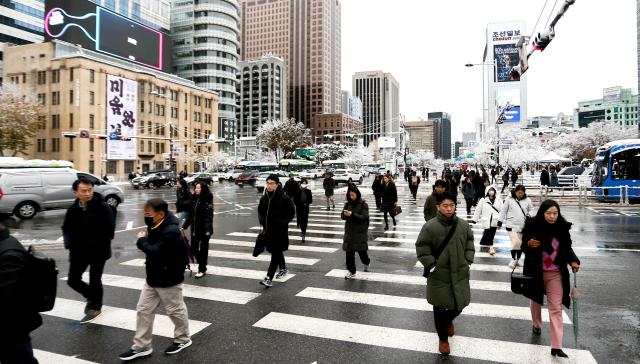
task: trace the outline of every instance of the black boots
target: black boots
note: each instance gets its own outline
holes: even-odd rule
[[[555,357],[556,356],[566,358],[569,356],[561,350],[563,349],[551,349],[551,355]]]

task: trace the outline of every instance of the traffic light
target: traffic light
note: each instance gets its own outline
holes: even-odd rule
[[[535,50],[545,51],[544,50],[549,44],[553,39],[556,33],[552,30],[543,30],[545,31],[538,32],[534,38],[533,42],[532,43],[532,48]]]

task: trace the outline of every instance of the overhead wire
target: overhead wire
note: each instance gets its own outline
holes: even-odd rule
[[[545,8],[546,8],[548,1],[549,0],[545,0],[544,6],[543,7],[540,12],[539,16],[535,24],[531,34],[530,38],[533,39],[533,35],[534,35],[537,28],[539,22],[541,18]]]
[[[551,18],[553,14],[557,4],[558,0],[555,0],[553,8],[552,8],[550,13],[545,26],[548,26]]]

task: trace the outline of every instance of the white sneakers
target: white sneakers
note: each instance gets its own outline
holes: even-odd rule
[[[352,273],[348,272],[345,276],[345,278],[344,276],[345,280],[351,279],[355,277],[356,275],[356,273]]]
[[[491,256],[495,255],[496,251],[494,246],[491,246],[489,249],[489,253]]]
[[[510,263],[508,265],[509,268],[514,269],[516,267],[517,263],[518,262],[514,259],[511,259]]]

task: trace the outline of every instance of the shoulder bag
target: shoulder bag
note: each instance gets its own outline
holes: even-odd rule
[[[515,294],[524,294],[525,292],[533,281],[533,277],[527,276],[522,273],[515,273],[515,266],[511,273],[511,291]]]
[[[447,246],[451,239],[454,233],[457,228],[457,224],[458,220],[456,219],[453,224],[447,235],[440,246],[438,248],[432,255],[433,255],[437,264],[439,257]],[[423,277],[428,278],[431,272],[430,271],[427,267],[424,268]]]

